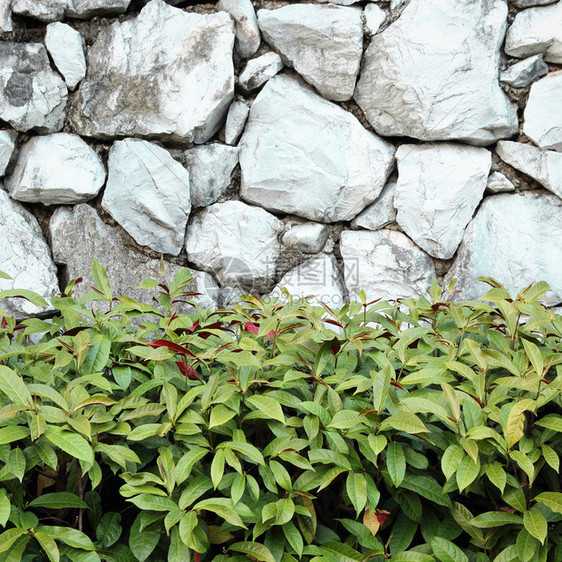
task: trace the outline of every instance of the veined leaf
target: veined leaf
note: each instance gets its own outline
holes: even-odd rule
[[[460,548],[450,541],[441,537],[435,537],[431,539],[431,546],[435,555],[440,562],[469,562],[468,558]]]
[[[77,458],[91,464],[94,462],[94,456],[92,448],[86,440],[78,434],[66,431],[56,426],[51,425],[47,429],[44,436],[53,444],[61,449],[73,457]]]
[[[553,511],[557,513],[562,514],[562,493],[556,492],[543,492],[534,497],[534,501],[542,503],[548,507]]]
[[[546,520],[540,511],[534,509],[524,511],[523,521],[525,529],[543,545],[547,535],[548,525]]]
[[[209,424],[209,428],[223,425],[227,423],[232,418],[237,415],[237,413],[223,404],[217,404],[211,411]]]
[[[267,418],[279,421],[283,424],[285,423],[285,419],[282,408],[280,403],[270,397],[261,395],[254,395],[246,399],[246,401],[256,408]]]
[[[264,545],[255,542],[247,541],[235,543],[229,546],[229,550],[246,554],[253,556],[257,560],[261,562],[276,562],[275,558],[269,549]]]
[[[477,477],[479,473],[480,467],[480,461],[476,462],[469,456],[465,456],[459,465],[456,474],[457,482],[459,489],[461,492],[471,484]]]
[[[447,480],[456,472],[459,466],[465,455],[465,453],[462,447],[456,444],[451,444],[445,451],[442,457],[441,462],[442,470],[444,475]]]
[[[560,460],[558,455],[554,449],[544,443],[541,448],[543,456],[548,465],[552,468],[557,472],[559,472],[560,466]]]
[[[534,422],[534,425],[536,425],[550,429],[557,432],[562,432],[562,416],[557,414],[549,414]]]
[[[540,350],[537,345],[530,341],[526,339],[522,338],[522,343],[526,353],[535,371],[538,376],[542,377],[544,370],[544,361]]]
[[[27,407],[33,404],[32,397],[23,380],[16,372],[6,366],[0,365],[0,391],[4,393],[7,397],[15,403]]]
[[[76,495],[68,492],[59,492],[57,493],[48,493],[36,498],[29,503],[29,507],[40,507],[52,509],[75,508],[82,508],[89,509],[88,505]]]
[[[501,464],[497,462],[486,465],[485,472],[491,482],[503,493],[504,491],[507,480],[507,475]]]
[[[193,510],[195,511],[202,510],[211,511],[229,523],[238,527],[247,528],[238,514],[232,507],[232,500],[224,498],[210,498],[201,501],[194,505]]]
[[[391,428],[399,431],[403,431],[410,434],[414,434],[426,432],[429,432],[419,417],[409,412],[400,412],[400,413],[392,415],[383,421],[380,426],[380,430],[383,431],[387,430]]]
[[[397,488],[400,487],[406,472],[406,461],[402,446],[399,442],[392,441],[388,446],[386,450],[386,463],[389,474],[392,481]]]
[[[489,511],[491,512],[486,512],[474,517],[470,523],[476,527],[481,528],[492,528],[510,524],[522,525],[523,521],[522,518],[514,514],[501,511]]]
[[[0,445],[4,445],[7,444],[24,439],[30,435],[30,431],[28,427],[20,426],[9,426],[0,428]]]
[[[87,535],[77,530],[67,527],[54,526],[48,525],[50,526],[44,526],[38,527],[38,530],[43,530],[52,537],[57,540],[66,544],[71,547],[88,551],[93,551],[95,549],[94,545]]]
[[[53,538],[46,531],[42,530],[35,530],[34,536],[37,540],[51,562],[59,562],[60,558],[60,553],[58,548]],[[44,529],[48,529],[48,527],[44,527]]]
[[[388,395],[389,384],[391,379],[392,369],[391,364],[386,364],[383,369],[375,373],[372,371],[371,376],[374,374],[373,391],[373,407],[376,412],[380,412],[384,406],[384,404]]]
[[[365,477],[362,473],[358,473],[350,472],[347,477],[346,484],[346,491],[356,511],[357,516],[365,507],[367,500],[367,485]]]
[[[410,490],[442,506],[451,508],[452,504],[448,495],[444,493],[440,485],[432,477],[424,475],[411,475],[407,472],[402,483],[402,487]]]

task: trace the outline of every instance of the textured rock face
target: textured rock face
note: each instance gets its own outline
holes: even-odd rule
[[[280,56],[276,53],[270,52],[248,62],[244,70],[240,75],[238,81],[238,86],[245,92],[249,92],[260,87],[279,72],[283,67],[283,63]]]
[[[51,253],[43,237],[38,223],[34,216],[20,205],[10,199],[8,195],[0,186],[0,246],[0,270],[10,275],[12,280],[0,279],[0,291],[13,288],[33,290],[47,300],[54,296],[59,292],[56,268],[51,258]],[[22,299],[8,299],[2,301],[0,305],[6,312],[19,318],[38,314],[43,310]]]
[[[86,204],[80,204],[71,209],[59,208],[53,215],[50,222],[50,232],[55,263],[66,265],[66,282],[81,276],[84,281],[75,288],[75,296],[80,296],[89,291],[94,282],[91,272],[91,263],[94,258],[105,266],[112,284],[113,294],[117,296],[126,296],[144,302],[150,301],[151,296],[148,291],[136,288],[144,278],[154,276],[150,268],[160,271],[160,261],[148,258],[140,252],[129,246],[125,237],[119,230],[104,223],[95,210]],[[218,287],[210,275],[192,270],[194,280],[189,289],[203,294],[193,298],[205,307],[213,308],[217,306]],[[165,276],[169,282],[182,267],[165,260]]]
[[[464,231],[484,193],[491,165],[491,154],[487,149],[448,143],[430,145],[402,145],[396,152],[399,173],[394,202],[397,212],[397,222],[416,244],[432,256],[442,259],[448,259],[452,257],[461,241]]]
[[[519,8],[526,8],[551,4],[556,2],[559,0],[510,0],[510,3]]]
[[[225,128],[225,143],[231,145],[235,145],[238,141],[243,132],[250,110],[246,104],[240,101],[234,101],[231,105],[228,112]]]
[[[191,192],[191,200],[194,207],[202,207],[214,204],[230,185],[232,172],[238,163],[240,149],[219,144],[208,145],[195,147],[185,152],[185,161],[190,174]]]
[[[209,15],[188,13],[168,5],[161,0],[151,0],[136,18],[103,28],[88,54],[88,74],[80,87],[78,99],[70,118],[79,133],[99,138],[109,138],[119,136],[134,136],[148,138],[163,138],[200,143],[207,141],[220,127],[233,97],[234,83],[232,55],[234,36],[232,19],[225,12]]]
[[[389,181],[385,186],[376,201],[370,205],[355,218],[352,223],[353,225],[373,231],[382,228],[395,221],[396,217],[396,210],[394,204],[394,200],[396,188],[396,181]]]
[[[486,189],[490,192],[495,194],[500,193],[507,192],[511,192],[515,190],[515,186],[506,176],[499,172],[493,172],[488,178]]]
[[[241,195],[246,201],[257,204],[271,210],[293,214],[321,222],[329,222],[350,220],[379,195],[391,170],[394,150],[392,146],[366,130],[354,116],[322,98],[295,79],[284,75],[278,75],[269,81],[253,103],[245,132],[240,142],[241,149],[240,160],[242,175]]]
[[[13,26],[11,14],[11,0],[0,0],[0,31],[7,33],[11,33],[13,30]]]
[[[280,54],[285,64],[293,67],[305,80],[311,84],[326,98],[336,101],[342,101],[352,98],[362,54],[362,40],[363,34],[360,10],[353,8],[343,8],[329,5],[325,6],[304,4],[287,6],[274,10],[258,10],[258,21],[265,40]]]
[[[6,179],[6,187],[13,198],[23,202],[40,203],[45,205],[78,203],[86,201],[96,196],[104,184],[106,175],[105,169],[97,153],[77,135],[65,133],[57,133],[50,135],[33,137],[21,149],[13,174]]]
[[[74,89],[77,85],[86,75],[86,66],[85,53],[86,47],[85,42],[80,33],[68,25],[57,22],[48,25],[45,36],[45,44],[59,71],[63,76],[66,84],[70,89]]]
[[[33,129],[40,133],[55,132],[62,128],[65,116],[64,112],[67,99],[67,89],[60,77],[50,68],[49,60],[44,45],[36,43],[22,43],[0,42],[0,119],[9,122],[17,131],[28,131]]]
[[[525,110],[523,130],[526,135],[541,148],[562,151],[562,71],[549,75],[533,84]]]
[[[551,290],[546,296],[551,299],[553,305],[562,302],[562,261],[559,256],[562,245],[562,201],[554,196],[526,192],[522,194],[507,194],[494,196],[486,199],[467,229],[457,257],[445,280],[445,286],[453,278],[457,279],[456,290],[460,290],[458,299],[475,299],[486,291],[486,285],[476,280],[480,276],[493,277],[514,294],[536,280],[543,280],[550,284]]]
[[[293,225],[283,236],[282,241],[285,246],[289,248],[294,248],[303,253],[312,254],[320,252],[323,248],[329,236],[329,228],[325,225],[314,223],[304,223]]]
[[[545,61],[555,63],[562,64],[562,27],[559,23],[562,19],[562,3],[558,2],[556,4],[524,10],[518,13],[507,32],[505,46],[506,53],[515,57],[522,58],[537,54],[542,53]]]
[[[259,292],[269,291],[274,283],[276,263],[281,250],[281,245],[278,238],[283,229],[283,223],[263,209],[252,207],[237,201],[229,201],[210,206],[195,216],[188,226],[186,240],[187,259],[198,267],[215,275],[221,285],[238,287]]]
[[[375,232],[361,231],[343,231],[340,240],[340,248],[344,263],[345,282],[351,300],[357,299],[357,290],[365,290],[369,299],[377,298],[388,299],[418,297],[425,294],[435,276],[435,269],[431,258],[412,243],[405,235],[400,232],[383,229]]]
[[[536,79],[548,73],[548,67],[544,62],[540,53],[512,65],[500,74],[500,81],[514,87],[521,88],[528,86],[530,84]]]
[[[383,32],[374,36],[363,60],[361,75],[354,97],[379,135],[408,136],[423,140],[459,140],[478,145],[490,144],[499,139],[511,136],[517,132],[517,119],[515,107],[501,90],[498,83],[499,54],[506,27],[507,5],[501,0],[490,0],[485,2],[437,0],[430,2],[423,0],[412,0],[397,20]]]
[[[61,20],[66,16],[76,18],[84,19],[98,15],[108,15],[124,13],[132,0],[12,0],[12,11],[17,14],[32,17],[45,22],[53,22]]]
[[[10,160],[14,150],[17,133],[14,131],[1,130],[0,133],[0,177],[3,176]]]
[[[228,12],[232,17],[236,24],[236,50],[241,58],[245,59],[249,58],[255,54],[259,47],[261,39],[256,15],[252,4],[250,0],[220,0],[217,4],[217,9]]]
[[[189,181],[189,174],[181,164],[173,159],[168,151],[150,142],[137,139],[127,139],[114,143],[109,154],[108,169],[109,175],[102,202],[103,207],[135,240],[138,244],[147,246],[158,252],[175,255],[179,254],[183,246],[186,226],[191,207]]]
[[[375,4],[367,4],[364,9],[365,25],[366,30],[369,35],[375,35],[386,18],[386,13],[380,7]]]

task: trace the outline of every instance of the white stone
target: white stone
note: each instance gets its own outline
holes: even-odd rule
[[[545,61],[558,64],[562,63],[562,6],[562,1],[548,6],[532,8],[519,12],[507,32],[505,44],[505,52],[509,55],[520,58],[528,57],[543,52]]]
[[[59,131],[63,127],[68,91],[63,81],[51,68],[45,47],[38,43],[15,43],[1,41],[0,46],[0,119],[9,123],[18,131],[34,130],[40,133]]]
[[[65,283],[78,277],[83,277],[83,282],[76,286],[75,296],[78,297],[91,290],[91,286],[95,284],[91,272],[91,263],[94,258],[105,267],[111,282],[114,296],[124,296],[153,305],[152,298],[158,295],[158,289],[150,291],[136,288],[144,278],[156,276],[153,270],[160,271],[160,260],[149,258],[143,253],[132,247],[122,231],[105,223],[94,209],[86,204],[80,204],[70,208],[57,208],[50,221],[50,232],[55,263],[65,264]],[[212,277],[207,273],[191,270],[193,278],[187,289],[202,294],[189,298],[206,308],[217,308],[218,286]],[[164,274],[168,283],[182,267],[164,259]],[[184,306],[179,310],[183,312],[190,311],[191,307]]]
[[[72,123],[79,134],[100,138],[131,136],[204,143],[220,129],[233,96],[234,80],[232,53],[234,38],[234,24],[229,15],[223,12],[207,15],[186,12],[170,6],[161,0],[151,0],[135,18],[103,27],[88,54],[88,74],[81,84],[76,102],[70,115]]]
[[[77,85],[86,75],[86,63],[85,56],[86,44],[81,34],[67,24],[56,22],[47,25],[45,37],[45,44],[57,68],[64,78],[65,82],[70,89],[74,89]]]
[[[543,149],[550,149],[562,152],[562,71],[548,75],[535,83],[531,88],[524,114],[523,132],[536,144]],[[560,22],[562,27],[562,18]]]
[[[187,221],[191,210],[189,173],[180,163],[174,160],[168,151],[152,143],[138,139],[126,139],[114,143],[109,153],[108,168],[108,179],[102,201],[102,206],[135,240],[138,244],[147,246],[158,252],[175,255],[179,254],[183,246]]]
[[[8,130],[0,130],[0,177],[3,176],[9,163],[13,153],[15,145],[15,141],[18,134],[14,131]]]
[[[464,230],[484,194],[491,165],[491,154],[487,149],[451,143],[403,145],[398,148],[396,155],[398,166],[398,178],[394,202],[397,212],[396,220],[408,236],[421,248],[434,257],[447,260],[453,256],[462,239]]]
[[[284,233],[282,240],[283,244],[287,247],[296,249],[303,253],[310,254],[314,254],[320,252],[324,247],[329,235],[329,228],[325,225],[317,223],[307,222],[292,225],[289,230]]]
[[[247,59],[253,56],[258,49],[261,41],[257,18],[252,4],[250,0],[220,0],[217,4],[217,10],[227,11],[234,19],[236,26],[236,41],[235,46],[236,50],[242,59]]]
[[[289,293],[293,301],[311,297],[310,301],[313,305],[317,305],[321,302],[332,308],[340,308],[346,303],[342,275],[335,258],[332,254],[321,254],[308,260],[285,274],[271,293],[270,296],[283,302],[287,301],[280,288],[285,288]]]
[[[277,53],[269,52],[248,62],[245,68],[238,78],[238,86],[245,92],[250,92],[260,87],[279,72],[283,67],[283,63],[281,58]]]
[[[221,285],[240,287],[252,292],[264,292],[270,290],[275,277],[276,265],[282,247],[278,240],[283,228],[283,223],[263,209],[250,206],[238,201],[228,201],[209,206],[193,217],[187,228],[186,249],[188,260],[199,268],[214,274]]]
[[[461,290],[456,299],[473,299],[481,297],[490,287],[477,280],[479,276],[491,277],[504,284],[513,296],[527,286],[540,280],[546,281],[552,289],[546,295],[555,304],[562,302],[562,201],[555,196],[526,192],[519,194],[503,194],[486,198],[475,217],[467,228],[455,262],[444,280],[445,287],[454,278],[458,279],[454,290]]]
[[[370,3],[365,6],[364,11],[365,24],[366,30],[369,35],[375,35],[378,31],[380,27],[384,22],[386,18],[386,14],[377,4]]]
[[[232,172],[238,163],[240,149],[215,143],[196,147],[185,152],[185,162],[190,175],[191,199],[193,207],[204,207],[215,203],[223,194],[230,185]]]
[[[103,186],[106,176],[105,168],[96,152],[77,135],[65,133],[56,133],[49,135],[32,137],[21,149],[14,171],[6,180],[6,187],[13,198],[23,202],[42,203],[46,205],[79,203],[91,199],[97,195]]]
[[[325,98],[336,101],[344,101],[352,97],[361,61],[363,33],[361,18],[361,10],[357,8],[347,8],[330,5],[299,4],[286,6],[273,10],[258,10],[258,22],[264,38],[281,56],[285,64],[292,67]]]
[[[518,132],[516,108],[500,88],[498,81],[500,50],[506,28],[507,6],[502,0],[479,2],[472,0],[432,0],[412,0],[397,20],[385,30],[373,37],[363,59],[361,74],[354,97],[377,133],[386,136],[408,136],[423,140],[459,140],[478,145],[490,144],[501,138],[510,137]]]
[[[320,222],[349,221],[366,206],[377,198],[384,185],[393,165],[394,147],[366,130],[352,114],[325,100],[295,78],[285,75],[277,75],[266,84],[252,105],[246,130],[240,142],[241,149],[240,160],[242,173],[241,196],[246,200],[271,210],[292,214]]]
[[[56,295],[59,291],[56,268],[52,260],[50,251],[44,239],[39,225],[35,217],[18,203],[11,200],[6,192],[0,187],[0,248],[0,270],[11,276],[12,280],[0,279],[0,291],[11,289],[25,289],[34,291],[47,300]],[[23,299],[16,298],[1,300],[0,307],[9,314],[18,317],[31,316],[47,310],[39,308]]]
[[[236,145],[242,134],[250,111],[250,108],[243,101],[233,101],[229,109],[226,121],[224,136],[225,136],[225,143],[231,145]]]
[[[556,2],[559,0],[510,0],[510,3],[519,8],[526,8],[545,5],[551,4]]]
[[[357,291],[365,290],[368,300],[378,298],[387,300],[424,296],[436,276],[433,260],[416,246],[401,232],[384,229],[375,232],[365,231],[342,231],[340,241],[340,249],[344,262],[345,283],[351,300],[357,299]]]
[[[88,19],[97,15],[114,15],[125,12],[130,4],[131,0],[12,0],[12,11],[16,14],[32,17],[45,22],[52,22],[59,21],[67,17],[83,19]]]
[[[11,14],[11,4],[12,0],[0,0],[0,31],[4,33],[11,33],[13,30],[13,24]]]
[[[497,144],[496,151],[502,160],[527,175],[534,179],[550,191],[562,198],[562,154],[554,151],[550,151],[542,150],[531,145],[508,141],[502,141]]]
[[[522,88],[527,86],[533,82],[536,79],[547,74],[548,72],[548,67],[544,62],[541,53],[523,60],[512,65],[500,74],[500,81],[517,88]]]
[[[370,205],[363,211],[352,221],[352,225],[369,230],[377,230],[388,225],[396,220],[396,210],[394,204],[394,200],[396,188],[396,181],[389,181],[385,186],[376,201]]]
[[[488,178],[486,189],[490,192],[495,194],[500,193],[509,192],[513,192],[515,188],[514,184],[503,174],[499,172],[493,172]]]

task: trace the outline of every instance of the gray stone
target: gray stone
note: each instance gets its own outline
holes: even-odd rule
[[[47,300],[56,295],[59,291],[56,267],[52,260],[50,251],[44,239],[39,225],[35,217],[18,203],[11,200],[6,192],[0,187],[0,241],[0,270],[11,276],[12,280],[0,279],[0,291],[10,289],[25,289],[34,291]],[[51,308],[39,308],[23,299],[16,298],[0,301],[0,308],[4,309],[7,313],[18,318],[30,316],[46,311]]]
[[[65,133],[57,133],[50,135],[32,137],[22,148],[12,175],[6,178],[6,187],[13,198],[22,202],[51,204],[70,204],[84,202],[96,196],[104,185],[106,174],[104,167],[97,153],[77,135]]]
[[[502,141],[497,144],[496,151],[502,160],[527,175],[534,179],[550,191],[562,198],[562,154],[554,151],[550,151],[542,150],[531,145],[508,141]]]
[[[436,275],[433,260],[416,246],[401,232],[383,229],[375,232],[365,231],[342,231],[340,241],[340,249],[344,262],[345,283],[351,300],[357,299],[357,291],[365,290],[368,300],[377,298],[386,299],[410,298],[425,295]]]
[[[0,130],[0,177],[3,176],[10,161],[14,150],[17,133],[11,130]]]
[[[85,80],[81,83],[78,96],[71,113],[71,120],[79,134],[104,139],[121,136],[132,136],[204,143],[220,129],[233,96],[234,80],[232,53],[234,39],[233,22],[229,15],[223,12],[207,15],[186,12],[170,6],[161,0],[151,0],[134,19],[115,23],[102,29],[88,54],[88,72]]]
[[[9,123],[18,131],[34,130],[40,133],[54,132],[61,129],[64,122],[67,97],[67,89],[63,81],[51,68],[45,47],[38,43],[22,43],[0,42],[0,119]]]
[[[526,8],[551,4],[556,2],[559,0],[509,0],[511,4],[518,8]]]
[[[12,0],[0,0],[0,32],[7,33],[11,33],[13,30],[13,26],[11,14],[11,4]]]
[[[477,280],[479,276],[491,277],[504,284],[513,296],[529,284],[542,280],[548,283],[552,289],[546,295],[555,304],[562,302],[562,201],[555,196],[527,192],[519,194],[503,194],[486,198],[475,217],[467,228],[455,262],[444,280],[445,286],[454,278],[458,279],[454,290],[461,290],[455,299],[474,299],[482,296],[490,287]]]
[[[286,6],[273,10],[258,10],[258,22],[264,38],[281,56],[285,64],[292,67],[324,97],[336,101],[344,101],[352,97],[361,61],[363,32],[361,18],[361,11],[357,8],[347,8],[330,5],[299,4]]]
[[[284,233],[282,240],[283,244],[287,247],[296,249],[301,252],[307,254],[314,254],[320,252],[324,247],[329,235],[329,228],[325,225],[317,223],[307,222],[292,225],[289,230]]]
[[[363,211],[352,221],[352,225],[369,230],[377,230],[386,226],[395,221],[396,217],[396,210],[394,204],[394,200],[396,188],[396,181],[389,181],[385,186],[376,201],[370,205]]]
[[[85,56],[86,44],[81,34],[67,24],[57,22],[47,25],[45,37],[45,44],[57,68],[64,78],[65,82],[70,89],[74,89],[77,85],[86,75],[86,63]]]
[[[479,2],[468,0],[429,2],[422,0],[412,0],[397,20],[382,32],[374,36],[363,58],[361,74],[354,97],[377,133],[386,136],[408,136],[423,140],[459,140],[478,145],[490,144],[499,139],[515,135],[518,130],[516,108],[500,88],[498,81],[500,50],[506,28],[507,6],[502,0]]]
[[[386,14],[377,4],[370,3],[365,6],[364,11],[365,24],[366,32],[370,35],[375,35],[378,31],[380,27],[384,22],[386,18]]]
[[[520,58],[525,58],[542,52],[545,61],[559,64],[562,63],[562,18],[562,1],[548,6],[532,8],[519,12],[507,32],[505,44],[505,52],[509,55]]]
[[[283,63],[280,56],[277,53],[269,52],[248,62],[245,68],[238,78],[238,86],[245,92],[250,92],[260,87],[279,72],[283,67]]]
[[[185,162],[190,174],[191,194],[191,199],[193,207],[204,207],[215,203],[223,194],[230,185],[232,172],[238,163],[240,149],[219,144],[210,144],[192,148],[185,152]]]
[[[32,17],[45,22],[52,22],[59,21],[67,17],[83,19],[87,19],[99,15],[114,15],[125,12],[130,4],[131,0],[12,0],[12,11],[17,14]]]
[[[394,147],[366,130],[352,114],[325,100],[294,78],[284,75],[277,75],[266,84],[252,105],[246,130],[240,142],[241,149],[240,160],[242,173],[241,196],[246,200],[271,210],[292,214],[320,222],[349,221],[379,195],[393,166]]]
[[[224,136],[225,138],[225,143],[231,145],[236,145],[242,134],[250,111],[250,108],[243,101],[233,101],[229,109],[226,121]]]
[[[450,143],[421,145],[401,145],[396,152],[399,173],[394,201],[397,212],[397,221],[407,235],[421,248],[434,257],[447,260],[453,256],[462,239],[464,230],[470,220],[484,193],[491,165],[491,153],[483,148]]]
[[[153,270],[160,271],[160,260],[148,258],[145,254],[132,247],[122,231],[105,223],[94,209],[86,204],[79,204],[70,209],[66,208],[57,209],[50,220],[50,231],[54,259],[57,263],[66,265],[64,283],[81,276],[84,281],[76,287],[74,296],[78,297],[90,291],[94,281],[91,272],[91,263],[94,258],[105,267],[111,282],[114,296],[123,296],[154,305],[151,298],[158,294],[157,290],[148,291],[136,288],[145,277],[155,277]],[[218,295],[218,286],[209,274],[191,270],[194,280],[188,285],[188,290],[203,294],[190,298],[206,308],[216,308]],[[181,267],[164,259],[164,273],[168,284]]]
[[[236,50],[242,59],[247,59],[253,56],[258,49],[261,41],[257,18],[252,4],[250,0],[220,0],[217,4],[217,10],[222,10],[228,12],[234,20],[236,25],[236,41],[235,46]]]
[[[214,274],[220,284],[244,289],[253,292],[265,292],[270,290],[274,281],[276,270],[276,264],[282,248],[278,238],[283,229],[283,223],[263,209],[250,206],[238,201],[229,201],[209,206],[193,217],[187,228],[186,245],[187,259],[197,267]]]
[[[332,308],[341,308],[346,301],[342,275],[335,258],[332,254],[321,254],[308,260],[285,274],[271,293],[270,296],[283,302],[287,301],[280,288],[284,288],[289,292],[292,301],[312,297],[310,301],[314,306],[322,302]]]
[[[500,81],[516,88],[524,88],[538,78],[547,74],[548,72],[548,67],[544,62],[541,54],[533,56],[512,65],[500,74]]]
[[[108,168],[109,175],[101,206],[135,239],[138,244],[147,246],[158,252],[175,255],[179,254],[183,246],[187,221],[191,210],[189,173],[180,163],[174,160],[168,151],[152,143],[138,139],[126,139],[114,143],[109,153]]]
[[[499,172],[493,172],[488,178],[486,189],[490,192],[494,194],[508,192],[513,192],[515,188],[514,184],[503,174]]]
[[[543,149],[550,149],[562,152],[562,71],[548,75],[532,85],[524,114],[523,132],[536,144]],[[562,18],[560,22],[562,28]]]

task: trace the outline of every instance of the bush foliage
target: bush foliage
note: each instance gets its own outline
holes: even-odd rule
[[[348,561],[533,562],[562,560],[562,497],[559,474],[562,421],[562,318],[539,302],[548,287],[540,282],[513,298],[495,281],[482,301],[451,303],[436,283],[427,298],[399,302],[354,302],[337,311],[301,300],[282,304],[248,296],[226,310],[179,312],[194,295],[184,290],[191,277],[185,269],[168,284],[161,278],[144,280],[141,287],[159,291],[158,302],[138,303],[127,297],[114,297],[104,268],[94,261],[95,291],[77,300],[71,297],[73,283],[52,304],[56,310],[50,322],[35,318],[19,322],[0,311],[0,560],[143,561]],[[24,297],[41,306],[43,299],[27,291],[3,291],[0,298]]]

